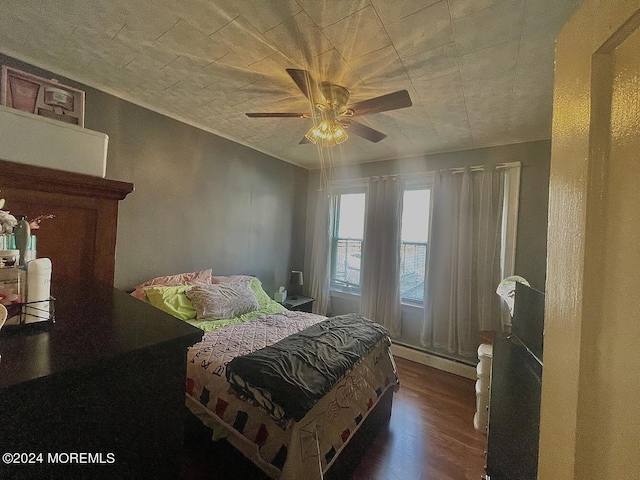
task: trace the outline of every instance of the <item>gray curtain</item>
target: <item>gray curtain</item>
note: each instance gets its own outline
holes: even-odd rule
[[[445,350],[450,353],[470,357],[476,356],[480,330],[499,330],[501,321],[499,298],[494,292],[500,280],[501,231],[504,188],[504,171],[486,167],[478,172],[467,169],[461,173],[446,171],[436,173],[434,180],[434,192],[427,273],[425,285],[425,309],[421,340],[423,345]]]
[[[395,175],[388,177],[371,177],[369,184],[366,212],[365,233],[363,242],[361,296],[361,314],[386,327],[392,336],[398,336],[401,332],[400,258],[401,228],[404,185],[404,181]]]

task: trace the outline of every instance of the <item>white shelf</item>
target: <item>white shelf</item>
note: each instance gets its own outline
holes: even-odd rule
[[[0,106],[0,159],[26,164],[101,177],[105,178],[108,141],[108,136],[85,128],[21,111],[16,109]]]

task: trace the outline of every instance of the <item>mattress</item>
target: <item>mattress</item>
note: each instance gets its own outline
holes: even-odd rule
[[[303,479],[320,479],[387,390],[398,386],[397,372],[389,349],[390,343],[386,336],[365,355],[298,421],[291,418],[275,418],[256,402],[241,398],[231,389],[226,377],[226,365],[234,358],[252,353],[325,320],[325,317],[303,312],[286,311],[268,315],[240,324],[230,325],[205,334],[203,340],[189,349],[187,359],[187,407],[209,427],[223,426],[229,433],[228,440],[272,478],[286,480]]]

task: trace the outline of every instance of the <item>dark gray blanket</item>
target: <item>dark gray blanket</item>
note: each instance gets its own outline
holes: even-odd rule
[[[384,338],[388,338],[388,332],[384,327],[356,314],[348,314],[327,319],[296,334],[287,337],[276,343],[246,355],[234,358],[226,367],[226,376],[232,388],[245,397],[254,398],[246,384],[257,387],[269,393],[272,401],[283,409],[286,417],[300,421],[317,401],[330,391],[358,361],[370,351]],[[243,380],[238,382],[236,376]]]

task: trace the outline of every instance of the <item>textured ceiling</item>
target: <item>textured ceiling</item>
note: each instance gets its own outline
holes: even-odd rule
[[[0,48],[2,52],[202,128],[287,161],[310,168],[317,167],[322,154],[314,144],[297,145],[312,124],[312,119],[289,118],[247,119],[245,112],[298,112],[311,110],[308,102],[284,69],[307,68],[318,81],[327,80],[349,88],[352,103],[406,88],[413,100],[413,107],[360,117],[358,121],[389,135],[377,145],[354,135],[330,152],[335,162],[355,163],[548,138],[551,126],[554,38],[581,0],[147,0],[51,0],[44,2],[4,0],[0,20]]]

